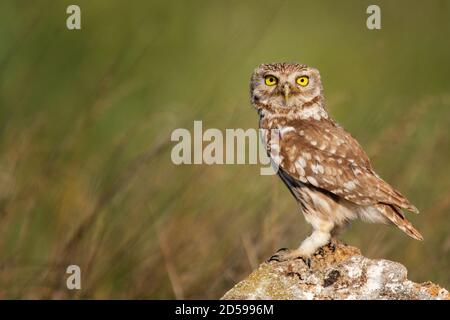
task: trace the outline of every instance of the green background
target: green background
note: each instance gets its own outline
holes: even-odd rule
[[[249,77],[256,66],[263,62],[298,61],[320,69],[328,108],[333,117],[358,139],[370,156],[378,173],[405,194],[422,212],[407,215],[424,236],[425,242],[414,241],[393,227],[355,222],[341,239],[360,248],[365,256],[396,260],[407,266],[410,279],[420,282],[430,280],[450,288],[450,193],[450,89],[450,5],[449,1],[203,1],[41,1],[6,1],[0,2],[0,298],[217,298],[280,247],[295,247],[310,232],[293,199],[278,177],[259,175],[259,165],[174,165],[169,157],[173,145],[169,136],[175,128],[193,129],[193,120],[202,120],[204,128],[256,128],[258,121],[248,97]],[[66,6],[75,3],[81,6],[83,30],[69,31],[66,27]],[[66,266],[78,264],[82,271],[82,291],[69,291],[66,287]],[[366,7],[372,3],[381,6],[382,30],[366,29]]]

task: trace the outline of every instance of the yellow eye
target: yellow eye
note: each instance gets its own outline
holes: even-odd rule
[[[265,75],[265,84],[269,86],[272,86],[277,84],[278,80],[277,78],[271,75],[267,75],[266,77]]]
[[[304,86],[308,85],[309,81],[309,77],[307,76],[300,76],[302,77],[298,77],[296,81],[300,86]]]

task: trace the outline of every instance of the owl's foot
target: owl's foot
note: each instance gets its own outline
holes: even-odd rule
[[[325,252],[324,249],[324,247],[325,246],[321,247],[312,255],[317,256],[321,256],[323,257]]]
[[[310,269],[311,265],[311,260],[310,258],[303,255],[300,250],[292,250],[285,248],[281,248],[272,256],[271,257],[267,262],[275,261],[280,262],[292,260],[301,259]]]
[[[316,257],[323,257],[327,254],[326,253],[325,249],[328,248],[333,254],[336,250],[337,245],[332,239],[329,243],[319,248],[314,252],[313,256]]]
[[[328,247],[331,251],[332,252],[334,253],[336,250],[337,244],[336,240],[332,239],[328,244],[327,247],[328,245]]]
[[[325,248],[327,248],[333,253],[335,252],[339,243],[337,239],[332,238],[329,243],[317,249],[313,255],[316,256],[324,256],[325,254]]]

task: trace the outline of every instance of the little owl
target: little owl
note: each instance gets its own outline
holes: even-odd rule
[[[351,220],[358,218],[371,222],[384,223],[392,223],[414,239],[423,240],[422,236],[404,216],[402,209],[418,213],[418,209],[401,194],[376,174],[367,155],[357,141],[328,115],[325,107],[321,79],[318,70],[302,64],[289,63],[261,64],[252,74],[250,86],[251,102],[258,112],[260,119],[259,125],[268,154],[277,169],[277,173],[297,201],[307,222],[312,225],[313,231],[296,250],[280,250],[270,259],[280,261],[298,258],[307,259],[321,247],[328,244]]]

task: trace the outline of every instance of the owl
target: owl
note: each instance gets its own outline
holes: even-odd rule
[[[270,259],[280,261],[298,258],[308,259],[322,246],[332,243],[337,235],[353,220],[359,218],[372,223],[391,223],[414,239],[423,240],[422,236],[405,217],[403,210],[419,213],[417,209],[398,191],[377,175],[368,157],[360,145],[353,137],[331,118],[326,109],[320,75],[318,70],[303,64],[291,63],[260,64],[251,76],[250,87],[251,102],[259,115],[259,125],[268,154],[277,169],[277,173],[297,202],[306,220],[313,228],[313,232],[294,250],[281,249]]]

